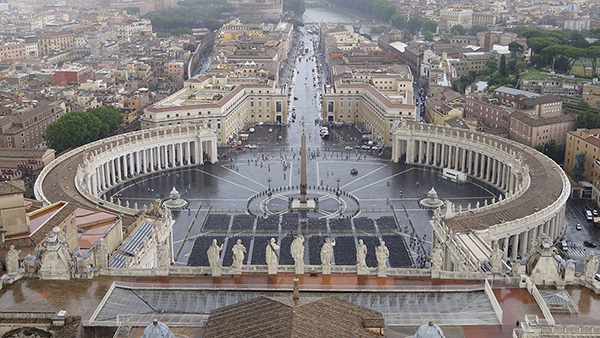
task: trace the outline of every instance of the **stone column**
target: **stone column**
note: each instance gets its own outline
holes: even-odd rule
[[[453,166],[455,170],[458,170],[459,166],[459,147],[457,146],[453,146],[454,152],[454,164]]]
[[[518,235],[516,234],[514,235],[512,235],[512,243],[511,258],[514,260],[516,260],[517,256],[518,246]]]
[[[467,163],[466,167],[466,171],[464,171],[468,174],[470,174],[472,173],[473,157],[473,151],[469,149],[465,151],[467,151],[467,159],[466,163]]]
[[[521,259],[523,259],[526,255],[528,248],[528,231],[525,231],[520,234],[521,237],[519,241],[520,247],[520,251]]]
[[[175,165],[175,144],[173,144],[169,147],[170,149],[168,158],[169,158],[170,165],[174,167]]]
[[[407,163],[414,163],[415,140],[410,140],[408,141],[407,141],[406,160]]]
[[[433,164],[434,166],[438,166],[439,152],[439,142],[435,142],[433,146]]]
[[[108,167],[108,171],[109,177],[107,182],[109,186],[115,183],[116,182],[116,178],[115,167],[114,159],[112,159],[107,163]]]
[[[509,242],[509,238],[508,236],[503,238],[503,243],[504,257],[507,258],[508,258],[508,252]]]
[[[151,147],[149,150],[149,159],[148,163],[149,167],[149,172],[153,172],[154,170],[154,162],[155,158],[154,151],[155,147]]]
[[[440,146],[440,166],[441,168],[445,168],[445,158],[446,160],[445,148],[446,148],[444,143],[441,143]]]
[[[426,158],[427,164],[429,164],[431,165],[433,161],[432,160],[432,152],[431,150],[432,146],[431,142],[428,141],[427,143],[426,150]]]

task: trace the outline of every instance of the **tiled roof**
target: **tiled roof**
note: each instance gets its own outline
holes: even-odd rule
[[[295,306],[273,299],[265,297],[259,297],[252,300],[213,310],[205,327],[204,338],[218,337],[222,338],[233,337],[269,337],[273,338],[284,337],[308,337],[312,338],[327,337],[375,337],[379,335],[365,329],[362,323],[369,323],[377,327],[383,327],[384,320],[381,313],[331,297],[321,299],[306,303],[301,301],[299,305]]]
[[[537,127],[547,125],[572,121],[576,121],[578,117],[574,114],[566,114],[558,116],[545,118],[533,118],[526,114],[519,112],[511,114],[511,118],[514,118],[532,127]]]
[[[6,181],[4,182],[0,182],[0,196],[20,193],[24,193],[25,191],[24,181]]]
[[[568,190],[568,187],[563,187],[562,181],[559,171],[563,170],[557,165],[553,167],[548,166],[548,162],[541,160],[544,155],[536,152],[524,151],[520,148],[515,147],[511,145],[512,150],[522,154],[525,163],[529,166],[531,181],[531,185],[520,197],[509,202],[499,207],[471,214],[460,216],[445,220],[445,225],[456,231],[485,229],[503,222],[513,221],[530,215],[535,212],[543,209],[555,201],[557,197],[561,194],[563,188]]]

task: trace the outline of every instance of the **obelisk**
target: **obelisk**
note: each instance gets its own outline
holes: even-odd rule
[[[303,132],[301,139],[301,166],[300,189],[300,209],[307,209],[307,176],[306,169],[307,165],[306,160],[307,155],[306,144],[306,137]]]

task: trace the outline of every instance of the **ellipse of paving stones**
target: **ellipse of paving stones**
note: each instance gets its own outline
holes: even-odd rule
[[[187,266],[209,266],[207,251],[211,244],[213,239],[217,239],[218,246],[225,242],[224,241],[225,237],[219,236],[200,236],[195,239],[193,247],[188,258]]]
[[[311,236],[308,241],[309,243],[309,261],[311,265],[321,265],[320,253],[322,247],[325,242],[326,237],[324,236]]]
[[[356,265],[356,247],[354,237],[347,236],[335,237],[336,244],[334,247],[334,251],[335,261],[336,265]]]
[[[298,226],[299,222],[298,215],[297,213],[287,213],[282,216],[282,221],[281,225],[282,227],[282,231],[286,232],[291,230],[295,235],[298,230]]]
[[[350,219],[345,218],[343,219],[331,219],[329,220],[329,224],[331,231],[340,231],[344,232],[352,230],[351,225]]]
[[[280,257],[279,264],[282,265],[293,265],[296,263],[295,262],[291,255],[290,248],[292,242],[294,238],[291,236],[287,236],[281,239],[280,252]]]
[[[308,223],[308,230],[315,231],[326,231],[327,229],[327,220],[325,219],[313,218],[309,218]]]
[[[380,231],[385,230],[392,230],[390,231],[398,230],[398,227],[395,220],[393,216],[384,216],[377,219],[377,224]]]
[[[261,236],[256,236],[255,238],[252,256],[252,265],[266,265],[265,252],[266,247],[271,237]]]
[[[353,219],[354,226],[356,230],[365,230],[367,231],[374,230],[374,221],[371,219],[364,217],[358,217]]]
[[[229,226],[231,215],[225,214],[209,214],[209,215],[203,227],[204,230],[227,230]]]
[[[272,215],[265,219],[262,217],[258,217],[257,222],[257,228],[255,228],[259,231],[277,231],[279,226],[279,216],[275,215]]]
[[[232,224],[232,230],[250,230],[253,228],[254,224],[254,217],[250,215],[244,214],[237,214],[239,215],[235,215]]]
[[[391,267],[396,268],[408,268],[413,266],[412,260],[409,253],[404,241],[401,235],[390,235],[386,236],[382,236],[382,238],[385,242],[390,252],[389,261]]]

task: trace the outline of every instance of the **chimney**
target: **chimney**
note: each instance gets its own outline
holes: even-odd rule
[[[294,280],[293,295],[294,304],[296,305],[298,304],[299,296],[299,279],[295,278]]]

